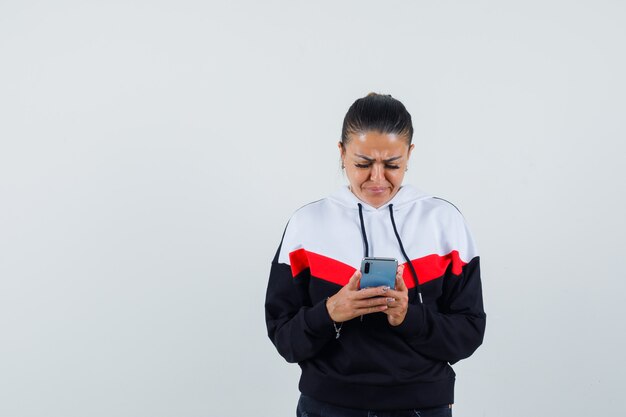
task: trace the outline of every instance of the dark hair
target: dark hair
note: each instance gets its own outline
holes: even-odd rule
[[[342,147],[348,143],[350,134],[358,134],[370,131],[376,131],[385,134],[393,134],[406,137],[409,146],[411,145],[414,130],[412,124],[411,116],[402,103],[390,95],[384,95],[370,92],[367,96],[356,100],[351,106],[346,114],[343,123],[341,141]]]

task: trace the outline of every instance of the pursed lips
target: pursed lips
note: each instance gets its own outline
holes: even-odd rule
[[[389,190],[390,187],[384,186],[373,186],[368,187],[365,187],[365,190],[371,193],[378,194],[383,193],[388,190]]]

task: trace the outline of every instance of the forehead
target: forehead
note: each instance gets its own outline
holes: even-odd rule
[[[385,158],[407,154],[409,147],[406,137],[393,134],[389,134],[372,131],[349,135],[350,140],[346,146],[346,151],[351,154],[358,154],[373,157],[378,157]]]

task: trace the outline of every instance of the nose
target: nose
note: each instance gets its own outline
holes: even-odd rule
[[[371,169],[370,176],[370,180],[373,182],[377,182],[383,179],[384,177],[384,167],[380,164],[378,164],[374,163]]]

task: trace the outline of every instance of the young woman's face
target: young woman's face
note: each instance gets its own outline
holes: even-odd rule
[[[350,134],[348,144],[344,146],[339,142],[341,157],[350,185],[351,191],[361,200],[373,207],[379,208],[393,198],[398,191],[402,183],[413,144],[409,147],[407,139],[403,136],[380,133],[376,131],[370,131],[360,134]]]

